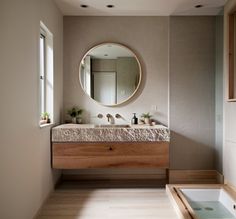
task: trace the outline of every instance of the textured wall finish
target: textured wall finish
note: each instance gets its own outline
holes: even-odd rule
[[[119,113],[126,119],[126,123],[131,121],[132,113],[136,112],[139,115],[144,112],[152,112],[159,121],[168,125],[168,21],[169,17],[64,17],[64,105],[65,109],[75,104],[86,110],[84,114],[87,122],[94,122],[98,113],[109,113],[114,114]],[[122,43],[131,48],[137,55],[140,59],[143,71],[143,81],[139,90],[134,97],[126,104],[115,107],[105,107],[88,98],[81,88],[79,81],[79,64],[81,59],[88,49],[97,44],[108,41]],[[152,105],[157,105],[157,112],[151,111]],[[102,123],[108,123],[105,118]],[[122,120],[118,120],[115,122],[122,122]]]
[[[215,79],[215,137],[216,157],[215,162],[217,170],[221,172],[222,174],[223,168],[223,34],[224,30],[223,29],[223,15],[221,15],[216,17],[216,41],[215,39],[216,45],[215,53],[216,55],[216,59],[215,72],[216,70]]]
[[[171,17],[170,20],[170,118],[171,140],[170,150],[171,156],[171,168],[178,169],[210,169],[214,168],[214,149],[215,137],[214,133],[215,129],[215,103],[214,99],[215,79],[215,17]]]
[[[107,124],[107,117],[97,120],[97,114],[101,113],[104,115],[108,113],[114,115],[118,112],[124,119],[116,119],[115,123],[130,123],[132,117],[132,113],[136,112],[138,116],[142,113],[147,112],[151,112],[157,120],[167,125],[168,123],[168,39],[169,17],[64,17],[64,108],[65,110],[75,104],[85,109],[84,116],[87,119],[84,121],[92,123],[97,122]],[[91,100],[83,91],[80,86],[79,80],[79,63],[83,56],[90,48],[99,43],[108,41],[120,43],[129,47],[133,50],[140,60],[143,72],[142,81],[140,88],[133,98],[126,103],[116,107],[105,107]],[[154,174],[157,170],[140,170],[138,174]],[[114,174],[119,170],[103,170],[108,174]],[[157,112],[151,111],[152,105],[157,106]],[[127,172],[131,174],[135,172],[131,170]],[[91,169],[87,173],[94,173]],[[100,173],[96,169],[95,173]],[[64,174],[69,171],[63,171]],[[81,171],[77,171],[79,174]]]
[[[55,73],[54,77],[55,83],[54,118],[57,123],[60,121],[60,115],[62,108],[62,81],[63,77],[62,64],[62,48],[63,20],[60,12],[51,0],[18,0],[16,1],[0,0],[0,20],[1,32],[0,49],[0,63],[1,75],[0,84],[1,106],[1,129],[0,146],[1,150],[0,155],[0,173],[1,177],[0,186],[0,218],[5,219],[32,219],[54,186],[54,180],[58,177],[59,173],[51,170],[50,159],[50,127],[43,128],[39,128],[39,45],[40,19],[50,30],[54,36],[54,64]]]
[[[81,107],[88,110],[85,114],[88,122],[98,121],[96,117],[98,113],[109,113],[114,114],[118,112],[129,122],[133,112],[139,113],[149,111],[152,105],[157,105],[157,112],[154,117],[165,124],[168,124],[168,88],[169,84],[168,75],[168,64],[170,67],[170,121],[172,134],[171,139],[171,168],[179,169],[210,169],[215,167],[215,163],[214,159],[215,153],[215,73],[215,17],[204,17],[199,16],[195,17],[83,17],[64,17],[64,105],[65,109],[74,104],[78,104]],[[105,41],[110,41],[119,42],[131,47],[140,59],[144,73],[144,80],[141,85],[141,89],[134,98],[126,104],[114,108],[104,107],[96,103],[84,94],[77,79],[79,63],[84,53],[91,47],[96,44]],[[170,44],[169,53],[170,63],[168,63],[168,38],[170,34]],[[107,123],[106,117],[99,123]]]

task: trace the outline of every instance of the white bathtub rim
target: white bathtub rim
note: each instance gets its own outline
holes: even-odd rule
[[[183,194],[186,197],[187,201],[218,201],[228,209],[231,213],[236,219],[236,209],[234,209],[234,206],[236,206],[236,200],[235,200],[222,188],[211,188],[213,189],[205,188],[207,189],[201,188],[180,188],[180,190]]]

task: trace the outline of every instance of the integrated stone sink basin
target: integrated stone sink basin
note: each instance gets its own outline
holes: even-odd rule
[[[99,125],[95,125],[95,128],[130,128],[132,127],[128,124],[101,124]]]
[[[137,142],[135,141],[141,142],[145,142],[149,141],[153,142],[158,141],[168,141],[169,143],[170,137],[170,132],[168,128],[162,125],[148,126],[150,125],[139,125],[117,124],[113,125],[107,124],[98,125],[92,124],[65,124],[52,128],[52,142]]]

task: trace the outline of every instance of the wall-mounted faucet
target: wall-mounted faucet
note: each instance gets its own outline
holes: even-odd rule
[[[119,119],[123,117],[119,114],[117,114],[116,113],[115,118]]]
[[[102,117],[104,116],[100,113],[96,116],[100,119],[104,118]]]
[[[112,124],[113,122],[113,116],[112,115],[108,113],[106,116],[108,120],[108,123]]]

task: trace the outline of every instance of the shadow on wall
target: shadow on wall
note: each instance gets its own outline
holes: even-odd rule
[[[54,192],[46,202],[39,213],[38,217],[36,217],[36,219],[40,219],[45,217],[48,218],[57,218],[59,214],[60,216],[58,217],[69,217],[72,219],[77,219],[86,215],[91,215],[91,208],[89,208],[88,203],[87,205],[89,199],[93,196],[98,197],[96,189],[88,189],[88,186],[78,186],[78,183],[74,182],[71,183],[68,183],[64,185],[63,184],[59,184],[56,191]],[[63,206],[70,206],[69,210],[68,211],[68,207],[64,208],[60,207]],[[86,188],[83,192],[80,190],[84,188],[85,187]],[[78,192],[74,191],[78,189]],[[102,211],[101,214],[103,213]]]
[[[209,145],[198,142],[177,133],[173,131],[171,131],[170,150],[170,169],[183,169],[204,170],[215,169],[215,164],[214,166],[215,158],[215,149],[213,145]]]

